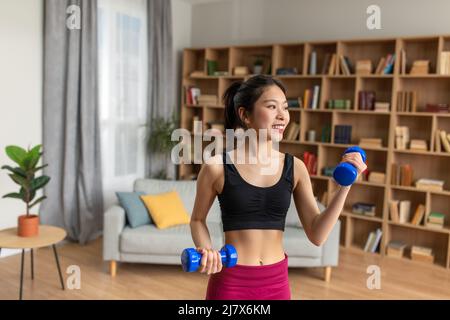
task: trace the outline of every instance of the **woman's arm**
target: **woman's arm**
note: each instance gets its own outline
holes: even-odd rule
[[[321,214],[313,193],[312,186],[309,174],[303,162],[295,157],[294,170],[294,175],[295,185],[293,193],[294,201],[301,221],[306,234],[311,242],[318,246],[322,245],[327,239],[329,234],[333,228],[344,206],[345,201],[351,186],[344,187],[340,185],[334,196],[327,208]],[[360,154],[355,152],[345,154],[342,159],[342,162],[351,162],[357,169],[359,174],[364,171],[367,167],[363,161]]]
[[[206,224],[206,218],[208,213],[217,194],[214,185],[217,178],[217,164],[209,164],[205,163],[202,167],[197,178],[196,195],[193,210],[191,217],[190,224],[191,233],[193,241],[196,247],[202,254],[202,258],[200,272],[204,273],[208,266],[208,274],[218,272],[220,272],[222,267],[220,255],[218,251],[213,249],[210,234]]]

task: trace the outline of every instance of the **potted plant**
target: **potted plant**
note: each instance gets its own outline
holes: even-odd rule
[[[18,217],[18,235],[21,237],[32,237],[38,235],[39,227],[39,216],[30,213],[30,209],[45,199],[46,199],[46,196],[42,196],[35,200],[34,199],[38,190],[42,188],[49,182],[50,178],[44,175],[37,177],[35,173],[48,165],[37,166],[42,154],[40,150],[42,145],[38,145],[27,150],[17,146],[7,146],[5,149],[7,156],[19,166],[13,167],[6,165],[2,166],[2,169],[8,170],[10,178],[17,184],[20,186],[19,192],[8,193],[2,197],[5,198],[13,198],[22,200],[26,205],[26,214],[22,215]]]
[[[167,170],[167,166],[170,165],[170,157],[171,151],[174,146],[178,144],[178,141],[172,141],[171,138],[172,133],[178,126],[179,121],[178,117],[174,113],[170,118],[166,119],[162,117],[158,117],[152,120],[151,123],[150,130],[148,131],[147,146],[149,151],[160,154],[164,155],[165,163],[167,164],[166,168],[162,170],[154,177],[160,179],[168,179]]]
[[[254,74],[261,74],[263,69],[264,62],[262,58],[261,57],[257,57],[254,62],[253,71]]]

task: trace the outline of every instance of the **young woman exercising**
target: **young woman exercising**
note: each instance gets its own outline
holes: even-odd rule
[[[226,91],[224,95],[226,129],[256,130],[256,142],[251,140],[240,150],[235,149],[216,155],[203,165],[198,175],[196,196],[190,224],[192,237],[197,250],[202,253],[200,272],[210,275],[205,299],[236,299],[240,300],[253,299],[291,299],[288,277],[288,258],[283,248],[283,236],[286,215],[293,195],[297,211],[308,239],[319,247],[327,238],[339,216],[350,188],[340,186],[329,205],[321,214],[314,197],[309,174],[303,162],[298,158],[287,153],[281,153],[273,147],[273,141],[280,141],[290,118],[283,84],[270,76],[257,75],[244,82],[233,83]],[[234,246],[238,254],[237,266],[223,269],[219,252],[220,248],[213,248],[206,222],[208,212],[216,196],[219,200],[226,243]],[[353,152],[344,155],[341,161],[351,163],[358,169],[358,175],[367,168],[359,153]],[[259,135],[259,129],[266,129],[267,136],[263,140]],[[262,170],[272,167],[274,174],[261,174]],[[241,151],[244,156],[244,163],[240,163],[237,156]],[[265,161],[260,161],[258,155],[262,151]],[[256,163],[249,163],[252,156],[256,156]]]

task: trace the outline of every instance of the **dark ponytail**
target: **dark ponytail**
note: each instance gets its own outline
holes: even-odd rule
[[[283,84],[278,80],[269,75],[257,75],[250,78],[246,81],[241,81],[233,82],[226,90],[222,98],[225,109],[224,113],[225,119],[225,129],[236,129],[240,127],[246,129],[246,126],[243,120],[239,117],[238,108],[240,107],[244,107],[248,115],[252,113],[255,103],[263,93],[266,87],[276,85],[286,94],[286,90]]]

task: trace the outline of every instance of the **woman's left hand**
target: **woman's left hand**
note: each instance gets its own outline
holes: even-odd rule
[[[355,166],[356,170],[357,168],[358,176],[367,169],[367,166],[362,159],[361,154],[358,152],[350,152],[348,153],[347,153],[342,156],[342,161],[340,162],[346,162],[350,163]]]

